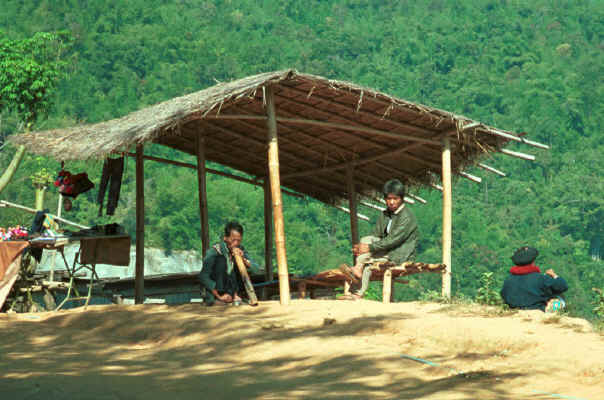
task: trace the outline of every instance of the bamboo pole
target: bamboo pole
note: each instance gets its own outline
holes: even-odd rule
[[[142,304],[144,301],[144,164],[143,153],[144,149],[142,144],[137,144],[136,149],[136,253],[135,276],[135,304]]]
[[[201,237],[202,245],[202,254],[205,258],[206,253],[210,246],[209,231],[208,203],[207,201],[205,157],[205,142],[204,138],[197,135],[197,169],[198,191],[198,195],[200,211]]]
[[[498,136],[511,140],[532,146],[538,148],[547,150],[550,148],[548,145],[542,144],[538,142],[532,141],[516,135],[493,128],[487,128],[487,131],[492,134]]]
[[[421,197],[414,194],[409,193],[408,195],[412,198],[418,201],[423,204],[427,204],[427,201]]]
[[[480,183],[482,182],[482,178],[479,177],[465,172],[464,171],[460,171],[459,174],[460,175],[465,178],[466,178],[471,181],[476,183]]]
[[[51,268],[50,267],[49,279],[51,282],[54,281],[54,272],[56,265],[56,255],[57,251],[53,252]],[[57,215],[59,218],[61,217],[63,200],[63,197],[60,193],[59,196],[57,208]]]
[[[241,276],[249,300],[249,304],[252,306],[258,305],[257,297],[245,265],[242,257],[238,255],[234,255],[235,261]]]
[[[360,204],[370,208],[372,208],[382,212],[386,210],[386,207],[382,207],[366,201],[360,201]]]
[[[9,202],[4,200],[0,200],[0,206],[5,207],[10,207],[22,210],[31,213],[35,214],[37,212],[35,209],[24,206],[14,203]],[[83,229],[89,229],[90,227],[84,225],[78,224],[58,216],[50,214],[46,214],[51,217],[55,220],[63,223]]]
[[[323,158],[327,161],[332,162],[336,162],[339,160],[327,152],[314,149],[310,144],[317,143],[323,145],[322,149],[335,147],[335,152],[339,154],[346,154],[352,157],[358,156],[355,152],[338,146],[330,142],[311,135],[299,128],[286,125],[280,125],[279,128],[281,133],[291,132],[305,140],[300,141],[288,139],[281,135],[279,139],[281,143],[280,151],[280,155],[286,154],[290,157],[294,157],[299,161],[308,163],[309,158],[306,153],[313,153],[316,157]],[[239,120],[236,122],[249,131],[257,132],[263,128],[244,120]],[[357,171],[357,176],[361,179],[368,181],[373,180],[377,183],[381,182],[381,179],[372,176],[368,174]],[[401,173],[401,171],[390,167],[384,164],[375,162],[382,169],[396,175]],[[297,148],[298,150],[294,151],[290,150],[288,153],[284,153],[283,145]],[[287,114],[297,115],[294,113],[290,112],[280,109],[280,114],[289,115]],[[282,101],[290,101],[290,100],[280,96],[276,96]],[[360,140],[360,137],[353,132],[348,133]],[[374,147],[376,142],[367,141]],[[330,113],[325,111],[324,114],[329,117]],[[236,111],[239,110],[235,107],[231,107]]]
[[[533,161],[536,159],[534,155],[518,152],[513,151],[505,149],[500,149],[499,152],[500,152],[507,155],[526,160]]]
[[[452,193],[451,170],[451,145],[449,137],[443,138],[442,161],[442,175],[443,197],[443,216],[442,239],[442,252],[443,262],[446,266],[446,269],[442,276],[442,297],[451,298],[451,276],[452,272],[451,268],[452,228]]]
[[[359,242],[359,234],[357,212],[357,205],[356,190],[354,184],[354,167],[350,166],[346,171],[347,183],[347,188],[349,204],[350,216],[351,237],[351,241],[352,247]],[[356,258],[353,254],[353,264],[357,263],[356,262]]]
[[[477,166],[483,169],[501,176],[505,177],[506,175],[507,174],[495,168],[490,166],[483,163],[478,163]]]
[[[276,117],[273,88],[269,85],[266,89],[266,102],[268,119],[267,123],[268,127],[268,162],[273,212],[274,227],[275,231],[275,241],[277,257],[281,305],[288,305],[290,300],[288,271],[285,241],[284,223],[283,219],[279,164],[277,129]]]
[[[247,178],[240,176],[217,170],[209,168],[205,168],[205,172],[229,178],[242,182],[250,184],[257,186],[261,186],[264,184],[257,181]],[[192,169],[198,169],[196,164],[187,163],[151,156],[146,155],[142,157],[146,160],[150,160],[171,165],[179,166]],[[304,196],[298,193],[293,192],[285,189],[281,189],[283,193],[291,196],[299,198],[303,198]],[[125,154],[132,157],[136,157],[136,153],[127,153]]]
[[[272,223],[273,215],[272,217],[271,194],[270,179],[266,176],[264,183],[264,216],[265,238],[265,277],[267,281],[271,281],[275,278],[273,277],[272,258],[272,253],[273,249],[272,242],[273,239],[272,234]]]
[[[361,132],[392,138],[427,144],[440,144],[437,140],[403,134],[384,131],[360,126],[322,121],[297,118],[285,118],[281,117],[276,119],[276,122],[284,123],[316,126]],[[217,115],[207,115],[205,119],[246,120],[263,120],[267,117],[261,116],[241,114],[237,115],[219,114]]]
[[[352,212],[348,208],[341,206],[337,205],[333,205],[333,207],[337,209],[345,212],[349,214]],[[369,217],[363,214],[357,213],[357,218],[367,221],[370,221]]]

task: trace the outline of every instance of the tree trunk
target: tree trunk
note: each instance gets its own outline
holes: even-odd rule
[[[11,162],[3,174],[0,178],[0,193],[7,186],[18,167],[23,157],[25,150],[25,146],[21,145],[17,150],[17,151]]]

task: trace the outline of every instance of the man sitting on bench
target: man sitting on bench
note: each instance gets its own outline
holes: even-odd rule
[[[348,269],[354,276],[362,280],[360,289],[357,284],[352,293],[353,298],[358,299],[362,297],[368,287],[372,271],[364,266],[377,262],[390,261],[398,264],[415,259],[418,239],[418,229],[416,220],[414,215],[404,203],[405,187],[403,183],[397,179],[392,179],[385,183],[383,189],[383,195],[388,208],[379,216],[372,236],[363,237],[358,244],[354,245],[352,251],[357,258],[355,266]]]

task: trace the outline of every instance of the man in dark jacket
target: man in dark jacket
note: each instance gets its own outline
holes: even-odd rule
[[[207,253],[203,260],[202,268],[200,272],[199,279],[201,283],[202,295],[206,305],[210,306],[216,303],[223,304],[242,301],[238,293],[243,293],[243,285],[241,276],[235,264],[234,256],[239,254],[242,258],[247,269],[251,267],[257,268],[257,265],[251,261],[247,253],[241,245],[243,234],[243,228],[237,221],[230,221],[225,227],[223,241],[214,245]]]
[[[518,249],[512,257],[512,261],[516,264],[510,270],[510,274],[505,281],[501,293],[504,302],[512,308],[527,309],[538,309],[542,311],[552,311],[562,309],[565,304],[563,299],[559,296],[568,289],[567,282],[556,274],[552,269],[548,269],[543,275],[539,268],[533,263],[538,254],[537,250],[531,247],[526,246]]]
[[[372,236],[363,237],[359,244],[353,245],[353,253],[357,256],[355,266],[350,269],[357,278],[362,278],[361,288],[353,296],[361,298],[368,286],[371,275],[371,270],[363,267],[374,262],[391,261],[398,264],[415,259],[418,239],[418,229],[416,220],[414,215],[404,203],[405,187],[397,178],[384,183],[383,194],[387,208],[379,217]]]

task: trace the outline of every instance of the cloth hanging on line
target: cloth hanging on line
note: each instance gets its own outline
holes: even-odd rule
[[[121,187],[122,177],[124,166],[124,158],[115,158],[117,159],[108,158],[104,161],[102,174],[98,192],[97,201],[100,204],[98,216],[102,216],[104,199],[107,186],[109,186],[106,211],[106,215],[113,215],[118,204]]]
[[[90,180],[86,172],[76,174],[72,174],[68,171],[61,169],[54,183],[54,185],[58,187],[59,193],[64,196],[75,198],[80,194],[92,189],[94,185]]]

